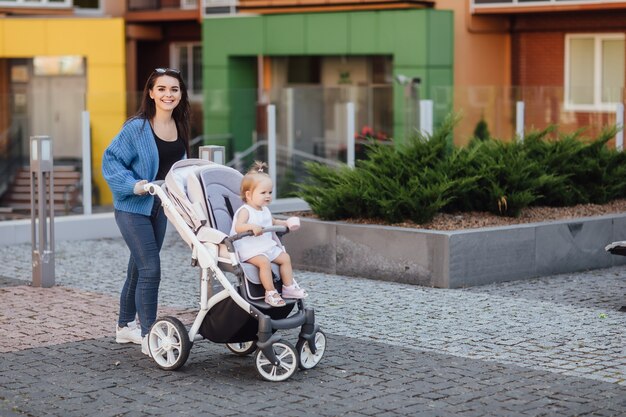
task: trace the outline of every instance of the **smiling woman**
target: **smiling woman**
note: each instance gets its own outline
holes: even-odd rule
[[[150,74],[143,92],[141,105],[136,115],[128,120],[106,150],[103,159],[103,174],[113,194],[116,221],[130,252],[126,279],[121,294],[116,339],[117,343],[133,343],[142,344],[142,352],[149,354],[143,340],[156,318],[160,277],[160,251],[164,238],[167,222],[159,199],[148,194],[144,187],[148,182],[163,180],[173,164],[189,154],[189,123],[190,107],[186,86],[178,70],[167,68],[157,68]],[[135,324],[138,315],[140,325]]]

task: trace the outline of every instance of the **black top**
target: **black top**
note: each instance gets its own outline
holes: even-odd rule
[[[159,162],[159,166],[155,180],[164,180],[172,165],[183,158],[185,154],[185,145],[179,136],[175,141],[166,141],[159,138],[153,130],[153,132],[158,150]]]

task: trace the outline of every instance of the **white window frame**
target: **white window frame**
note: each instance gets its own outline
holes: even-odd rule
[[[180,4],[181,9],[187,9],[185,10],[193,9],[197,9],[198,7],[198,0],[182,0],[180,1],[181,5]]]
[[[607,40],[621,40],[626,41],[626,35],[622,33],[583,33],[579,34],[566,34],[565,39],[565,58],[564,91],[564,109],[570,111],[600,112],[613,111],[619,102],[602,102],[602,96],[601,92],[602,88],[602,41]],[[574,39],[594,39],[594,102],[591,104],[575,104],[571,102],[570,91],[570,41]]]
[[[73,8],[73,0],[64,0],[60,2],[51,2],[48,0],[14,0],[12,1],[0,0],[0,7],[17,7],[40,8]]]
[[[548,0],[526,1],[521,2],[517,0],[503,0],[499,2],[489,3],[477,4],[475,0],[471,0],[470,6],[470,10],[472,13],[476,10],[494,8],[513,7],[518,8],[543,6],[547,7],[564,6],[576,6],[588,4],[601,4],[620,3],[624,0],[570,0],[572,1],[564,0]]]
[[[181,75],[185,81],[190,99],[195,101],[202,100],[202,93],[194,93],[195,89],[193,83],[194,70],[193,65],[193,46],[202,46],[202,42],[175,42],[170,45],[171,68],[181,69],[181,64],[179,61],[179,54],[177,53],[179,49],[184,46],[188,49],[187,58],[187,67],[189,70],[188,74],[181,73]]]

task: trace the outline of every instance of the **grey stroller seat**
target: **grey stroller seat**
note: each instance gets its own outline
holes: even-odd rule
[[[243,204],[240,195],[240,186],[243,175],[234,169],[221,165],[199,171],[198,177],[208,209],[207,217],[211,227],[226,234],[230,233],[234,214]],[[245,262],[240,262],[245,278],[240,284],[243,290],[242,296],[255,306],[266,309],[270,306],[264,302],[265,291],[260,281],[258,269],[252,264]],[[278,265],[272,263],[274,285],[279,292],[283,289]],[[221,257],[217,259],[219,267],[223,270],[233,272],[231,260]],[[281,249],[283,244],[274,232],[273,237]],[[286,306],[293,306],[296,301],[292,299],[286,299]]]

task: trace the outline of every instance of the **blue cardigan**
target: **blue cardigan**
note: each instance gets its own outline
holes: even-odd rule
[[[139,196],[134,194],[134,186],[139,181],[145,179],[150,182],[155,179],[159,165],[158,151],[150,124],[146,119],[135,118],[126,122],[107,148],[104,153],[102,163],[102,173],[113,194],[114,206],[118,210],[150,216],[155,197],[148,194]]]

